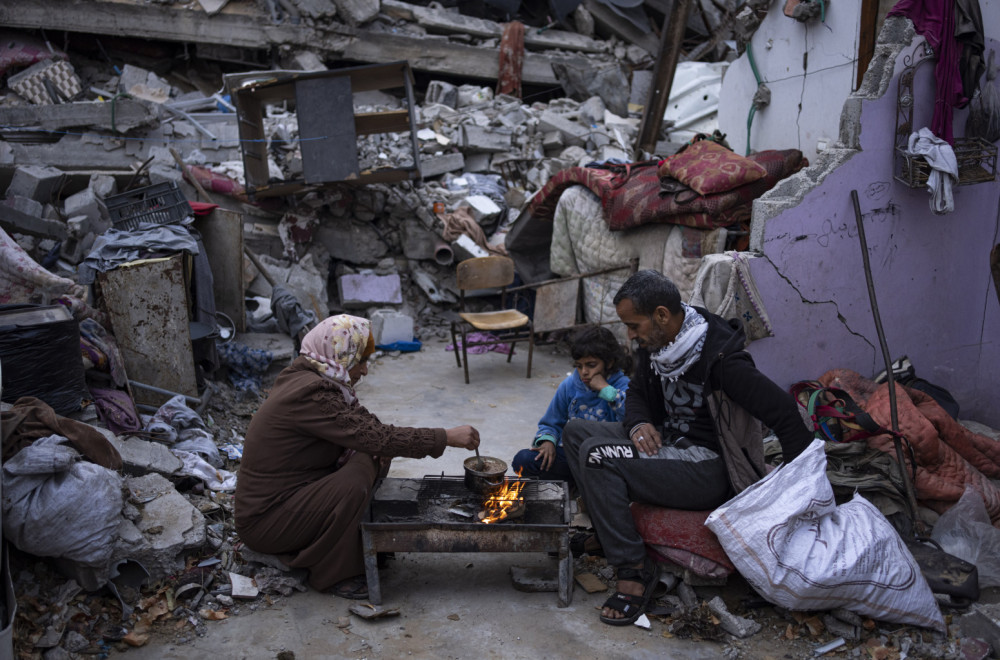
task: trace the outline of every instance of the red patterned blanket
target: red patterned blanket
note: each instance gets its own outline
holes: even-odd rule
[[[571,185],[584,185],[601,198],[604,217],[610,230],[617,231],[651,223],[668,223],[706,229],[730,225],[749,219],[752,201],[774,186],[779,181],[809,164],[798,149],[761,151],[747,157],[765,167],[767,174],[761,179],[726,192],[699,196],[688,188],[674,194],[661,192],[661,184],[656,161],[607,166],[603,168],[569,168],[554,175],[533,198],[527,210],[535,217],[552,220],[560,194]]]

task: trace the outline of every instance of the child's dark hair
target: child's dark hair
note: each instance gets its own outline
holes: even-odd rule
[[[627,355],[623,348],[610,330],[601,326],[587,326],[572,337],[570,348],[571,356],[574,361],[586,357],[595,357],[604,361],[606,369],[609,374],[615,372],[619,369],[628,374],[631,367],[631,357]]]

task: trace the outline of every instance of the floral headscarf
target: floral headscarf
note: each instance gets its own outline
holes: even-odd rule
[[[332,380],[341,385],[349,403],[353,403],[356,399],[348,372],[372,352],[373,344],[369,320],[344,314],[327,318],[306,334],[302,341],[300,354],[306,357],[311,367],[321,375]]]

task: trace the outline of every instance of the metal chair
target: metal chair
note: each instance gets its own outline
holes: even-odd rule
[[[507,309],[506,287],[514,281],[514,263],[508,256],[489,256],[462,260],[456,267],[456,279],[460,294],[459,320],[451,322],[451,335],[458,366],[464,367],[465,383],[469,383],[468,353],[466,348],[473,346],[509,344],[511,349],[506,360],[510,363],[515,344],[520,341],[528,341],[527,379],[531,377],[531,369],[534,341],[532,321],[527,315],[515,309]],[[501,310],[488,312],[468,312],[465,308],[465,291],[500,288]],[[496,334],[496,339],[468,342],[469,329]],[[461,337],[461,358],[457,339],[459,333]]]

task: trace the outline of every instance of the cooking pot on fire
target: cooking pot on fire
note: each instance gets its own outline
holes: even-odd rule
[[[505,480],[504,476],[508,466],[506,462],[497,458],[486,456],[470,456],[464,460],[463,464],[465,469],[464,484],[472,492],[482,495],[490,496],[494,494],[504,486]]]

